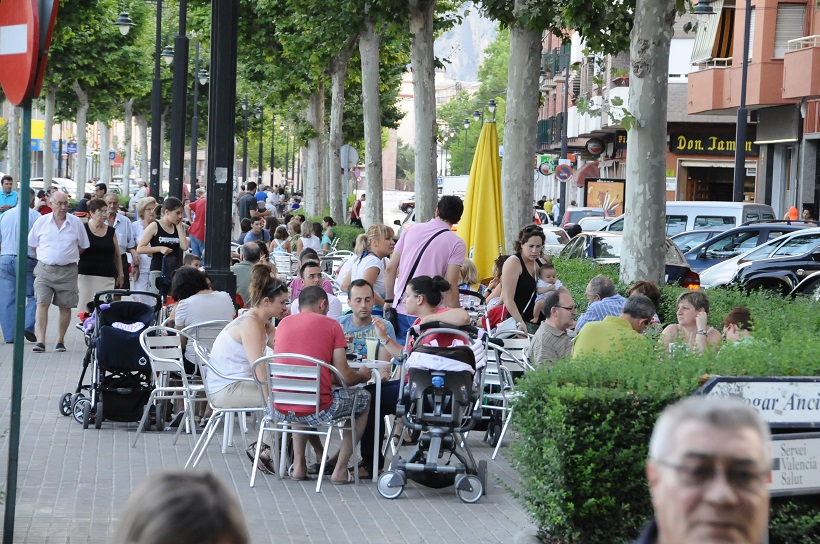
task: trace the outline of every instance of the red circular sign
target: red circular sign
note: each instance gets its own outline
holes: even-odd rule
[[[586,144],[586,148],[588,152],[592,155],[600,155],[604,150],[604,145],[601,140],[596,138],[591,138]]]
[[[566,182],[571,178],[572,174],[572,169],[570,165],[566,164],[561,164],[556,167],[555,171],[555,175],[558,180],[562,182]]]
[[[30,95],[35,83],[38,59],[37,45],[39,41],[39,28],[37,10],[37,0],[3,0],[0,4],[0,84],[10,102],[16,106],[21,105]]]

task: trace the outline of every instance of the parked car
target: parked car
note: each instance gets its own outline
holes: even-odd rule
[[[701,271],[727,259],[737,256],[789,232],[807,228],[808,223],[772,222],[770,223],[756,223],[748,225],[744,225],[725,231],[694,247],[683,253],[693,270]]]
[[[609,216],[604,208],[596,207],[569,207],[564,211],[560,226],[564,227],[566,225],[572,223],[578,223],[582,218],[589,217],[600,217],[604,218]]]
[[[566,258],[586,258],[602,264],[620,264],[622,240],[622,234],[618,233],[596,232],[583,232],[576,236],[565,246],[560,255]],[[665,244],[665,281],[669,284],[677,284],[690,289],[698,289],[700,284],[698,273],[692,270],[680,250],[670,239],[666,237]]]
[[[553,223],[552,217],[545,211],[541,209],[534,208],[534,213],[535,223],[543,226],[552,225]]]
[[[581,227],[582,231],[596,231],[600,230],[608,224],[610,220],[609,218],[597,216],[588,216],[580,219],[577,224]]]
[[[820,272],[815,272],[808,275],[791,291],[790,296],[795,296],[802,295],[811,297],[816,302],[820,302]]]
[[[410,198],[399,201],[399,208],[402,212],[407,213],[415,208],[415,196],[411,196]]]
[[[744,223],[777,219],[771,206],[763,204],[739,202],[685,201],[668,201],[666,205],[666,214],[665,219],[667,236],[672,236],[686,231],[706,229],[728,229]],[[608,231],[623,231],[624,219],[623,215],[610,222],[604,229]]]
[[[686,231],[670,237],[673,242],[685,253],[694,247],[710,239],[721,232],[725,232],[725,229],[702,229],[700,230]]]
[[[545,236],[545,243],[543,249],[546,254],[551,255],[558,255],[570,241],[568,234],[562,228],[553,226],[542,226]]]
[[[801,280],[813,272],[820,270],[820,228],[808,228],[794,231],[766,243],[744,254],[724,261],[701,272],[701,284],[705,287],[713,287],[729,285],[741,285],[750,290],[758,288],[768,289],[784,294],[791,292]]]

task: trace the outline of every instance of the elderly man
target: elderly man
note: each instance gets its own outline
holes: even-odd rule
[[[589,305],[586,312],[578,319],[578,323],[576,327],[576,332],[580,333],[582,329],[587,323],[602,320],[607,316],[617,316],[620,314],[626,299],[617,293],[614,283],[611,278],[603,275],[598,275],[591,280],[587,285],[585,295],[590,304]]]
[[[318,286],[322,289],[323,277],[319,263],[314,261],[307,261],[300,267],[300,277],[305,287],[312,286]],[[335,319],[341,317],[343,313],[341,301],[334,295],[327,293],[328,307],[327,315]],[[298,314],[300,310],[301,290],[299,297],[291,303],[291,314]]]
[[[572,350],[573,359],[593,356],[614,358],[620,356],[633,349],[651,345],[642,333],[651,322],[655,311],[654,305],[647,296],[640,294],[634,294],[626,300],[621,313],[618,317],[606,316],[603,320],[590,323],[579,333],[574,342]]]
[[[250,299],[249,287],[250,283],[251,273],[253,266],[261,260],[261,251],[259,245],[253,241],[242,245],[242,260],[229,268],[236,278],[236,283],[237,293],[246,304]]]
[[[34,352],[40,353],[45,351],[45,343],[48,321],[48,310],[52,303],[59,307],[59,326],[55,351],[61,352],[66,350],[64,343],[66,331],[70,322],[72,308],[77,306],[79,297],[77,279],[80,254],[89,246],[89,240],[84,225],[80,219],[67,213],[68,207],[68,196],[59,190],[51,194],[51,206],[54,211],[39,218],[29,232],[28,245],[35,249],[38,262],[34,271],[35,278],[34,288],[37,305],[36,314],[36,330],[37,342],[33,348]]]
[[[561,288],[545,294],[543,311],[547,317],[541,324],[532,340],[530,350],[530,359],[536,365],[544,362],[551,363],[566,356],[570,355],[572,348],[572,343],[566,331],[575,327],[576,306],[570,293],[566,288]]]
[[[767,528],[769,512],[769,495],[766,484],[771,465],[769,430],[754,408],[739,399],[728,397],[690,397],[667,408],[656,422],[650,443],[646,472],[656,517],[649,522],[636,544],[697,544],[719,542],[742,544],[757,544],[762,542]]]
[[[34,224],[41,216],[37,211],[33,209],[35,198],[35,191],[30,189],[29,207],[19,206],[0,216],[0,293],[4,293],[3,302],[0,306],[0,325],[6,343],[13,343],[15,328],[15,293],[19,292],[16,288],[16,281],[17,257],[19,242],[19,232],[22,213],[28,213],[28,232],[30,232]],[[37,262],[35,254],[31,248],[27,248],[26,300],[24,326],[24,337],[31,342],[37,341],[34,333],[36,304],[34,298],[34,277],[33,272]]]
[[[17,206],[19,198],[17,192],[12,190],[13,182],[12,176],[8,175],[4,175],[1,179],[2,191],[0,194],[0,214],[16,206]]]
[[[294,353],[314,357],[335,367],[341,374],[348,386],[365,383],[370,379],[371,374],[369,368],[363,367],[357,372],[348,367],[346,356],[347,344],[341,327],[335,320],[328,317],[328,296],[318,285],[307,286],[300,294],[299,301],[302,310],[301,314],[284,317],[277,328],[273,354]],[[318,420],[312,407],[283,405],[276,407],[281,411],[292,412],[297,416],[296,421],[312,426],[339,416],[351,413],[355,415],[356,437],[363,436],[370,404],[370,394],[360,391],[354,407],[352,393],[343,389],[332,389],[331,374],[323,370],[321,378],[321,396],[320,407],[322,411]],[[335,485],[351,483],[352,477],[346,469],[354,447],[351,432],[345,432],[330,481]],[[307,435],[297,434],[293,436],[294,458],[291,479],[302,480],[308,478],[305,454]],[[293,362],[297,364],[309,364],[297,361]]]
[[[107,213],[106,224],[115,229],[116,236],[121,259],[123,272],[127,272],[129,268],[129,264],[127,255],[131,253],[133,262],[138,264],[133,267],[134,283],[138,279],[139,273],[139,266],[138,268],[139,257],[136,251],[137,240],[132,229],[132,224],[125,215],[120,213],[119,200],[118,195],[112,192],[107,192],[104,198],[107,208]],[[124,278],[122,286],[123,289],[130,289],[131,283],[131,274],[124,274]]]

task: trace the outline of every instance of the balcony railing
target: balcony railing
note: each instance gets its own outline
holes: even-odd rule
[[[787,41],[788,51],[798,50],[810,47],[816,47],[820,46],[820,35],[815,35],[811,36],[803,37]]]
[[[711,59],[707,61],[701,61],[695,64],[699,70],[714,68],[722,68],[731,67],[733,58],[731,56],[726,58],[717,58]]]

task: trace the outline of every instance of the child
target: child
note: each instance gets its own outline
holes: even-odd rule
[[[541,266],[539,273],[539,277],[536,288],[537,296],[534,305],[533,318],[530,322],[537,323],[544,306],[544,300],[546,293],[560,288],[563,284],[557,278],[555,268],[550,261]]]

